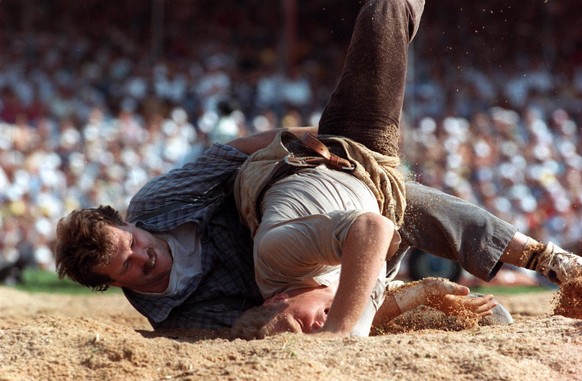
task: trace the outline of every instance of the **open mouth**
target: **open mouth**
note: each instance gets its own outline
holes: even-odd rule
[[[147,250],[148,260],[148,261],[144,267],[144,274],[146,275],[150,273],[153,269],[155,266],[157,261],[157,257],[155,252],[154,249],[150,248]]]

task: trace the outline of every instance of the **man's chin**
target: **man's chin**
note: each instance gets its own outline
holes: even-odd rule
[[[133,291],[145,293],[162,293],[166,291],[168,287],[169,283],[169,277],[164,276],[160,276],[140,286],[135,288],[131,288]]]

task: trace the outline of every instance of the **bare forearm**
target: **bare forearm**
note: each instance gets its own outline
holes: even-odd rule
[[[342,255],[342,269],[339,286],[333,303],[322,331],[342,336],[346,336],[350,334],[363,312],[386,257],[394,231],[394,226],[388,219],[371,213],[360,216],[353,224],[348,234]]]

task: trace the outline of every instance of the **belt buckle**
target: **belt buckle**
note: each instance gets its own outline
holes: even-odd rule
[[[283,159],[285,163],[291,166],[300,167],[314,167],[315,165],[306,161],[304,158],[298,157],[295,156],[291,154],[292,155],[288,155]]]

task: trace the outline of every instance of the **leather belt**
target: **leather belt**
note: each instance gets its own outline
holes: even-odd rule
[[[289,155],[286,159],[289,164],[294,165],[290,161],[301,160],[318,165],[323,163],[333,169],[345,171],[352,171],[356,168],[351,162],[332,153],[329,150],[323,143],[314,136],[312,134],[306,133],[299,139],[303,144],[319,156],[315,157],[303,157],[298,158],[294,156],[290,158]]]

